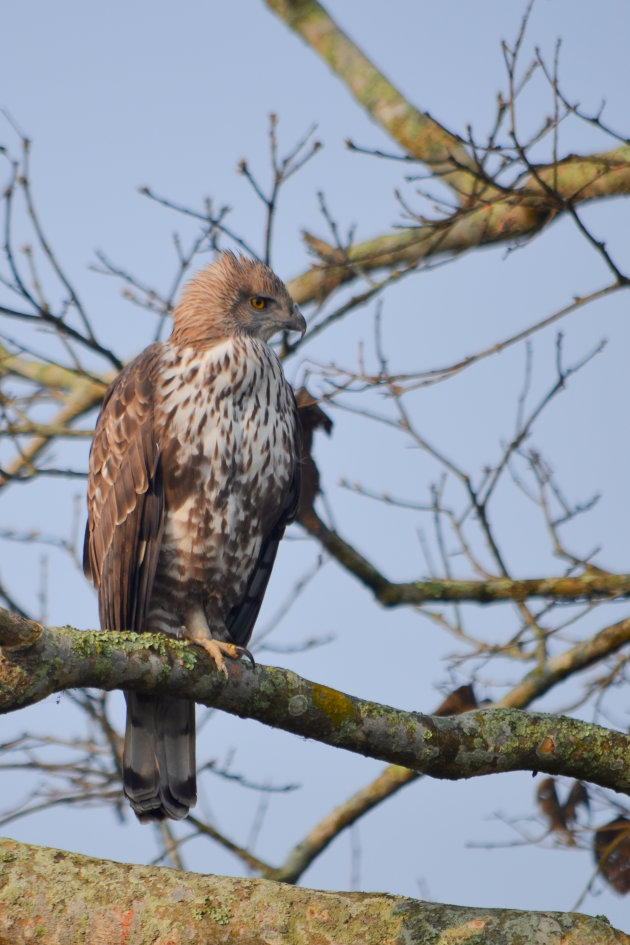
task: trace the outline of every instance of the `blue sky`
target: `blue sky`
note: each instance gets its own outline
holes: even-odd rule
[[[193,225],[137,193],[145,185],[183,205],[199,208],[206,197],[233,208],[230,220],[255,246],[262,246],[263,211],[235,167],[244,156],[263,181],[268,181],[267,116],[278,114],[281,151],[287,151],[315,123],[322,152],[282,191],[273,254],[275,270],[287,280],[309,266],[300,231],[327,236],[316,193],[322,191],[342,230],[356,225],[357,240],[374,236],[401,222],[394,187],[415,201],[415,184],[404,184],[402,165],[348,152],[343,141],[392,150],[392,144],[355,104],[324,64],[259,1],[94,3],[25,1],[3,11],[5,49],[0,65],[1,102],[32,143],[31,169],[35,198],[49,238],[87,305],[100,336],[126,358],[152,340],[153,320],[122,298],[120,284],[90,270],[96,249],[163,291],[176,271],[172,234],[193,235]],[[306,885],[346,889],[356,877],[359,886],[465,904],[570,909],[590,877],[589,855],[524,846],[500,817],[531,814],[534,783],[527,773],[456,784],[419,781],[338,840],[302,879]],[[560,220],[526,248],[506,255],[505,248],[484,251],[405,281],[384,298],[383,323],[387,349],[399,369],[432,368],[499,340],[609,281],[605,266],[568,220]],[[488,132],[505,75],[500,41],[516,37],[523,6],[494,0],[470,4],[336,0],[334,14],[340,24],[412,102],[461,135],[470,123],[481,138]],[[601,490],[604,497],[589,518],[573,525],[570,538],[581,551],[602,543],[601,563],[627,572],[627,436],[627,296],[619,295],[580,311],[563,325],[567,361],[580,358],[606,337],[608,345],[549,409],[534,434],[570,496],[578,502]],[[278,628],[273,641],[284,644],[333,633],[335,643],[300,654],[260,654],[308,677],[376,700],[427,711],[440,702],[439,687],[467,680],[445,670],[444,658],[459,648],[416,613],[380,611],[356,583],[328,563]],[[317,442],[317,453],[338,528],[395,579],[411,579],[424,569],[417,531],[431,524],[349,494],[337,485],[342,476],[371,488],[425,500],[434,469],[397,435],[336,410],[334,436]],[[200,755],[224,760],[234,752],[233,768],[263,782],[300,783],[303,789],[270,800],[256,852],[276,862],[319,818],[378,773],[381,765],[216,714],[204,731]],[[566,95],[594,114],[606,99],[605,120],[627,134],[629,5],[623,0],[536,0],[523,59],[538,45],[548,62],[561,36],[560,76]],[[427,437],[476,470],[499,455],[498,440],[510,436],[526,358],[520,347],[448,384],[420,392],[412,402]],[[155,857],[155,837],[130,818],[120,825],[109,812],[61,810],[12,824],[12,837],[145,863]],[[5,523],[67,535],[74,496],[83,486],[45,483],[12,489],[3,499]],[[497,528],[510,548],[510,564],[520,577],[560,570],[524,505],[507,489],[497,503]],[[354,365],[360,344],[373,356],[373,307],[356,313],[317,340],[286,368],[292,380],[302,379],[311,361]],[[95,597],[66,557],[49,553],[47,595],[49,621],[91,627],[97,622]],[[242,843],[256,820],[256,798],[229,784],[209,778],[202,810]],[[294,580],[314,563],[316,550],[295,530],[281,554],[259,627],[266,627]],[[628,271],[627,204],[614,200],[584,210],[585,219]],[[0,577],[32,609],[39,581],[31,549],[1,544]],[[6,727],[65,730],[74,716],[64,697],[5,721]],[[240,873],[239,863],[214,847],[195,842],[182,851],[191,869]],[[549,90],[537,79],[523,97],[518,116],[524,136],[553,108]],[[532,398],[553,380],[554,329],[535,338]],[[561,136],[561,154],[614,147],[590,126],[568,123]],[[580,907],[628,928],[625,903],[599,887]],[[470,608],[471,626],[501,633],[503,615]],[[556,692],[541,708],[559,710],[579,696],[579,683],[569,696]],[[9,123],[0,119],[0,140],[17,154],[19,143]],[[494,694],[490,669],[479,672],[483,696]],[[628,727],[627,707],[620,705],[611,724]],[[489,842],[508,845],[502,851],[475,848]]]

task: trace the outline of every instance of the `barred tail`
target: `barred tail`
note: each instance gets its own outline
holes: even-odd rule
[[[124,792],[140,821],[144,823],[170,818],[178,820],[184,818],[196,801],[195,705],[192,701],[163,696],[147,696],[128,691],[124,693],[127,704],[127,717],[123,761],[123,782]]]

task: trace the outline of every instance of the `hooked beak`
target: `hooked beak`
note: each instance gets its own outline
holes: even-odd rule
[[[305,319],[297,305],[294,302],[292,316],[283,326],[285,330],[292,330],[299,331],[303,337],[307,328]]]

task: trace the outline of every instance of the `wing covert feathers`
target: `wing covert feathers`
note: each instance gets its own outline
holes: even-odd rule
[[[88,491],[88,518],[84,549],[84,571],[99,591],[99,606],[101,626],[108,629],[142,631],[156,570],[164,521],[164,492],[159,463],[159,452],[154,433],[153,416],[154,379],[161,346],[156,343],[127,366],[111,386],[106,394],[98,421],[90,455],[90,471]]]

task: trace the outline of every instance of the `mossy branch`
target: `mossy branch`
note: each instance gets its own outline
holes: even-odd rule
[[[170,693],[315,740],[443,779],[458,779],[505,771],[524,770],[560,774],[630,794],[630,736],[574,719],[511,709],[478,710],[453,717],[436,717],[397,709],[351,696],[278,668],[231,663],[227,680],[200,648],[159,635],[82,631],[71,628],[45,628],[0,609],[0,642],[5,656],[0,664],[0,712],[14,711],[56,692],[77,687],[94,687],[108,690],[125,688],[143,692]]]
[[[332,253],[330,259],[322,255],[321,263],[287,283],[292,296],[298,304],[322,300],[341,286],[356,280],[358,274],[411,266],[428,259],[436,260],[453,257],[472,249],[500,243],[513,242],[533,235],[559,215],[584,202],[605,197],[629,195],[630,191],[630,146],[625,145],[610,152],[588,156],[572,156],[555,164],[536,168],[536,176],[528,175],[522,183],[498,197],[483,201],[471,208],[458,210],[446,219],[388,233],[349,247],[345,253],[347,261],[341,262]]]
[[[269,7],[309,44],[341,79],[357,101],[380,126],[409,154],[430,166],[433,172],[460,195],[482,190],[474,162],[460,138],[448,131],[426,113],[411,105],[338,26],[317,0],[266,0]],[[495,193],[495,188],[485,188]]]
[[[483,941],[485,945],[515,945],[526,941],[549,945],[561,940],[566,945],[630,945],[630,938],[614,929],[605,918],[575,914],[528,912],[506,909],[481,909],[422,902],[399,896],[373,893],[317,891],[264,880],[203,875],[164,868],[115,863],[53,849],[28,845],[0,839],[0,940],[19,945],[35,942],[106,942],[110,945],[147,945],[158,941],[178,945],[207,945],[208,941],[239,945],[259,945],[262,941],[285,945],[371,945],[382,942],[433,945],[438,941]]]
[[[299,522],[311,536],[317,539],[335,560],[372,592],[379,603],[386,607],[417,606],[426,604],[464,602],[488,604],[506,601],[520,602],[535,598],[560,601],[577,601],[630,597],[630,574],[614,574],[590,568],[578,575],[527,579],[495,578],[480,580],[462,580],[434,579],[426,581],[392,582],[336,532],[327,526],[312,508],[301,510]]]

